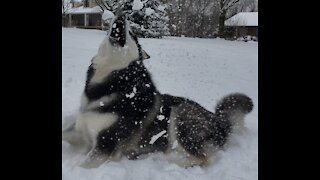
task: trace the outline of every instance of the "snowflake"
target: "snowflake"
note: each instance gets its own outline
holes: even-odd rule
[[[166,118],[165,117],[164,115],[159,115],[158,114],[157,119],[161,121]]]

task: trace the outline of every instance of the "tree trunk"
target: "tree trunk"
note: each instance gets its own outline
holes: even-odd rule
[[[224,37],[224,31],[225,27],[224,24],[226,17],[226,11],[222,11],[222,13],[220,13],[219,18],[219,32],[218,30],[219,37]]]

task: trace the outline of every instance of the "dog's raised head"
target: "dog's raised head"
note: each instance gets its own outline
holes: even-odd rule
[[[110,73],[111,71],[116,70],[122,69],[128,66],[131,62],[136,61],[141,61],[150,57],[141,47],[138,42],[137,38],[131,31],[127,17],[125,13],[118,13],[114,18],[111,24],[109,32],[107,36],[102,43],[99,48],[97,55],[92,59],[93,66],[96,71],[96,73],[92,80],[93,83],[98,83],[102,81],[104,77]]]

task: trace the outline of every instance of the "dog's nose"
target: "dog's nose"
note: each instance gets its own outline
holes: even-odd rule
[[[126,41],[126,15],[123,13],[119,13],[115,18],[111,26],[109,39],[112,44],[115,45],[119,45],[123,47],[125,45]]]

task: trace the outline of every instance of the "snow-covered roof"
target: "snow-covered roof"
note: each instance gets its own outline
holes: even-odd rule
[[[70,9],[65,13],[70,14],[83,14],[98,13],[102,13],[102,11],[100,7],[98,6],[92,7],[92,8],[80,6],[81,7],[73,8]]]
[[[258,26],[258,12],[241,12],[233,16],[227,20],[225,21],[225,25],[228,26]]]

